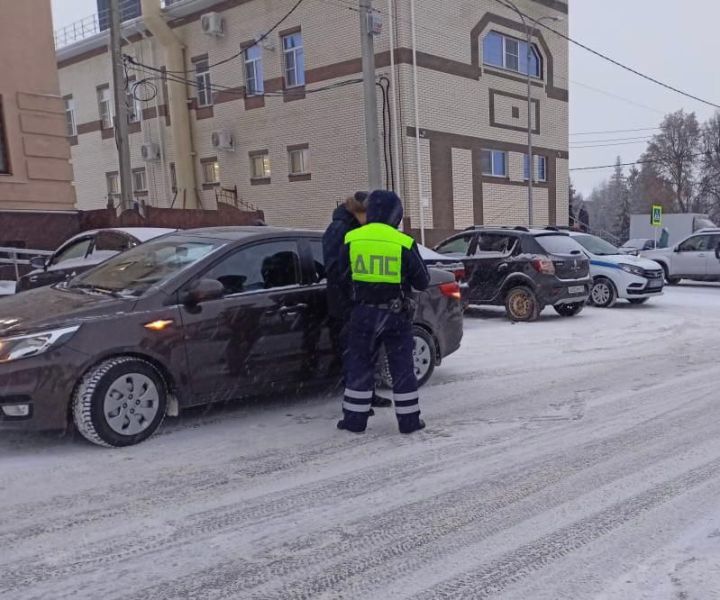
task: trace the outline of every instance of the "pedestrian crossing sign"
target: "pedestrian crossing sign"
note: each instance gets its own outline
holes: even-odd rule
[[[662,227],[662,206],[658,205],[653,205],[652,207],[651,222],[652,227]]]

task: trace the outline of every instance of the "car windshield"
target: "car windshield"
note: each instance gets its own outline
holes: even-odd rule
[[[71,280],[66,287],[70,289],[81,289],[124,296],[140,296],[151,287],[168,280],[184,269],[189,267],[224,244],[222,240],[210,240],[177,235],[165,237],[142,244],[105,262],[94,269]]]
[[[620,253],[619,249],[611,244],[600,238],[592,235],[577,235],[572,238],[586,249],[586,250],[592,254],[600,256],[605,256],[616,255]]]
[[[536,240],[545,251],[551,254],[582,254],[582,248],[574,239],[567,235],[555,235],[549,234],[547,235],[540,235],[536,236]]]
[[[644,247],[646,240],[640,239],[632,239],[628,241],[621,247],[626,248],[628,248],[639,249]]]

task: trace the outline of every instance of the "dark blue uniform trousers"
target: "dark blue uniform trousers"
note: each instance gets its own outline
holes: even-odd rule
[[[412,324],[406,316],[368,305],[359,304],[353,308],[349,330],[349,344],[345,362],[346,389],[343,402],[344,428],[356,432],[365,431],[375,387],[375,366],[380,345],[384,343],[393,382],[393,397],[400,430],[414,429],[419,420],[420,412],[417,380],[414,372]]]

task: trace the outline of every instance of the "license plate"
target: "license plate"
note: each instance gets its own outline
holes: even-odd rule
[[[662,288],[663,284],[662,280],[650,280],[647,287],[651,289],[655,289]]]
[[[572,286],[568,288],[569,293],[572,294],[581,294],[585,293],[586,289],[585,286]]]

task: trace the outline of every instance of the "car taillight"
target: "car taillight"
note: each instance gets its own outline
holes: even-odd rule
[[[448,283],[444,283],[439,286],[441,292],[443,296],[460,300],[461,298],[460,285],[456,282],[450,282]]]
[[[457,269],[453,271],[456,281],[463,281],[465,278],[465,269],[463,268],[461,269]]]
[[[537,272],[545,274],[554,275],[555,273],[555,267],[552,261],[548,259],[536,259],[531,262],[533,266]]]

